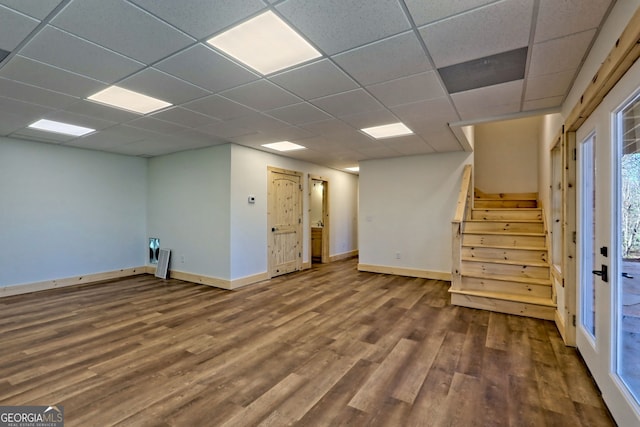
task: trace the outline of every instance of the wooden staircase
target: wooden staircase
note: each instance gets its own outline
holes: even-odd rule
[[[556,307],[550,279],[550,266],[548,259],[547,239],[542,209],[537,207],[537,194],[527,194],[509,195],[505,194],[489,195],[477,192],[473,207],[460,227],[461,239],[460,245],[459,274],[454,286],[450,289],[452,304],[462,306],[550,320],[554,319]]]

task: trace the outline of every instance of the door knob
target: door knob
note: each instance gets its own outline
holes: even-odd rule
[[[277,228],[276,227],[272,227],[271,231],[272,229],[272,233],[273,232],[277,231]]]
[[[593,270],[592,273],[601,277],[602,281],[607,282],[608,282],[608,269],[607,265],[602,264],[604,265],[601,266],[601,270]]]

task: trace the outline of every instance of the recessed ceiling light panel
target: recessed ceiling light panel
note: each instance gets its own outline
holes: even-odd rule
[[[384,125],[366,128],[360,130],[365,133],[374,138],[379,139],[389,138],[413,134],[413,131],[400,122]]]
[[[88,97],[88,99],[99,103],[126,110],[142,114],[146,114],[171,106],[172,104],[155,98],[116,86],[112,86]]]
[[[267,11],[208,40],[207,43],[217,48],[241,62],[264,75],[271,73],[320,57],[320,53],[295,31],[271,11]]]
[[[50,132],[68,135],[77,136],[82,136],[96,131],[94,129],[50,120],[42,119],[35,122],[28,126],[30,128]]]
[[[306,147],[287,141],[280,141],[282,142],[271,143],[262,145],[263,147],[271,149],[278,151],[292,151],[297,150],[306,149]]]
[[[354,166],[356,167],[348,167],[344,169],[351,172],[359,172],[359,166]]]

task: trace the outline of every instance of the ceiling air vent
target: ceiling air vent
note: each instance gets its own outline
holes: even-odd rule
[[[448,91],[450,94],[518,80],[524,79],[528,48],[524,47],[522,48],[470,61],[441,68],[438,70]]]

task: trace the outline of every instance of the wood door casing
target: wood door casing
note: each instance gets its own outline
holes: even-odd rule
[[[268,167],[268,231],[269,235],[268,242],[268,256],[270,277],[276,276],[300,270],[302,266],[302,247],[301,243],[302,229],[302,173],[294,171]]]

